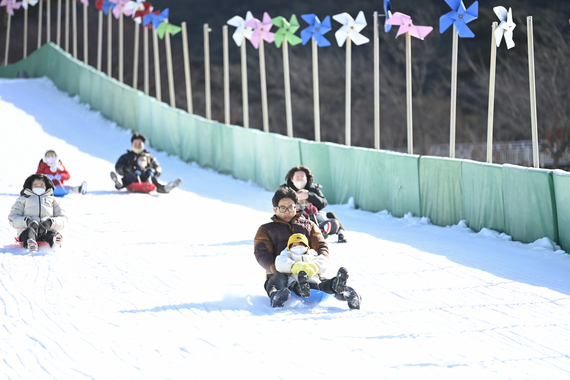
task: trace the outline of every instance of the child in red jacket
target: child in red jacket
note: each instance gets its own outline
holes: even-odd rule
[[[58,157],[54,150],[48,150],[40,161],[37,169],[36,174],[45,174],[50,179],[51,179],[55,187],[54,195],[58,196],[58,192],[64,195],[72,191],[85,194],[87,189],[87,183],[84,181],[82,185],[73,187],[69,186],[64,186],[64,182],[70,179],[70,175]]]

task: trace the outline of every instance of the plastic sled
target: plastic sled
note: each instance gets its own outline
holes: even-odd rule
[[[149,193],[153,191],[157,188],[153,183],[145,182],[136,182],[138,183],[133,183],[126,186],[127,190],[131,192],[140,193]]]
[[[71,188],[56,187],[53,192],[53,195],[57,197],[63,197],[73,192]]]
[[[15,237],[15,244],[9,245],[16,248],[23,248],[23,242],[20,242],[18,237]],[[48,242],[44,241],[37,241],[38,247],[39,248],[50,248],[50,246]]]
[[[307,306],[311,306],[319,304],[329,299],[332,295],[316,289],[311,289],[310,291],[311,293],[309,297],[305,298],[300,297],[293,292],[291,292],[291,296],[290,300],[296,300],[300,301]]]

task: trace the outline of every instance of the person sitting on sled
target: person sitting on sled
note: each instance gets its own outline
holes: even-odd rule
[[[114,181],[116,189],[121,189],[133,183],[142,182],[147,182],[148,178],[157,188],[157,193],[168,193],[175,188],[181,183],[182,179],[177,179],[165,185],[161,184],[157,178],[161,175],[162,171],[161,167],[156,159],[145,149],[146,137],[138,133],[134,133],[131,139],[132,150],[127,150],[127,153],[120,156],[115,166],[115,170],[110,173],[111,179]],[[140,156],[145,156],[145,164],[139,165],[138,160]]]
[[[54,192],[58,192],[58,188],[63,190],[65,194],[70,191],[77,192],[77,193],[86,194],[87,190],[87,184],[84,180],[81,185],[73,187],[64,185],[64,182],[70,179],[70,174],[61,161],[54,150],[47,150],[43,158],[39,162],[36,174],[44,174],[52,181],[55,187]]]
[[[303,199],[299,198],[298,204],[299,208],[299,211],[302,211],[302,217],[310,220],[317,224],[321,230],[325,239],[330,235],[334,235],[339,233],[341,226],[339,220],[332,218],[329,219],[327,213],[321,210],[320,211],[313,205],[309,202],[307,198]],[[309,191],[302,189],[296,192],[298,195]]]
[[[298,200],[296,191],[287,186],[282,186],[277,189],[272,199],[273,207],[275,214],[271,217],[272,221],[259,227],[254,240],[254,254],[259,265],[265,269],[266,273],[265,290],[270,298],[270,307],[282,307],[290,297],[291,292],[288,286],[288,274],[280,272],[276,266],[276,258],[283,250],[287,249],[291,233],[299,233],[305,236],[309,247],[319,255],[323,255],[328,259],[329,253],[328,246],[319,229],[313,222],[307,219],[301,218],[301,212],[296,212],[296,205]],[[354,290],[346,285],[348,274],[345,268],[340,268],[335,278],[318,283],[318,289],[329,294],[334,294],[337,299],[348,302],[349,308],[360,309],[360,298]],[[289,273],[293,273],[292,263]],[[300,287],[307,288],[302,283]],[[305,290],[303,294],[307,294]]]
[[[60,232],[65,226],[68,219],[63,208],[61,207],[59,199],[53,196],[54,184],[48,177],[42,174],[33,174],[26,179],[22,190],[20,196],[12,207],[8,218],[11,226],[17,229],[18,237],[19,241],[22,242],[24,247],[32,251],[37,251],[38,247],[38,241],[45,241],[52,247],[61,245],[62,237]]]

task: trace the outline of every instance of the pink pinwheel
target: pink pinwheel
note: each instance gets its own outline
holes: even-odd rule
[[[89,0],[77,0],[75,1],[80,1],[82,3],[86,6],[90,5],[89,4]]]
[[[12,16],[14,15],[13,9],[18,9],[21,7],[22,3],[15,0],[2,0],[0,3],[0,7],[5,6],[6,6],[7,10],[7,13]]]
[[[270,43],[274,42],[274,33],[269,32],[273,25],[271,21],[271,18],[266,11],[263,16],[263,21],[254,18],[244,23],[244,27],[249,27],[253,29],[253,33],[249,39],[253,46],[257,49],[259,47],[260,39]]]
[[[417,26],[412,23],[411,17],[399,12],[395,12],[389,20],[386,21],[386,24],[395,25],[399,27],[396,37],[409,32],[410,35],[423,40],[434,28],[430,26]]]
[[[133,11],[127,7],[127,6],[130,1],[131,0],[108,0],[111,2],[115,4],[116,4],[113,9],[113,13],[116,19],[120,19],[119,18],[122,12],[124,14],[127,16],[131,16]]]

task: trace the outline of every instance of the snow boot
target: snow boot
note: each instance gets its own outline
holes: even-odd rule
[[[344,290],[343,295],[347,302],[350,309],[360,309],[360,306],[361,298],[352,287],[346,286],[345,291]]]
[[[123,184],[121,180],[118,176],[113,170],[110,174],[111,179],[114,181],[116,189],[119,189],[123,188]]]
[[[168,184],[164,186],[164,189],[165,193],[168,193],[175,188],[179,186],[182,181],[179,177],[178,179],[175,180],[168,183]]]
[[[298,274],[298,279],[297,283],[298,287],[298,294],[300,297],[307,298],[310,296],[310,291],[309,278],[306,272],[302,271],[301,270]]]
[[[347,241],[344,235],[345,230],[341,229],[338,232],[338,243],[347,243]]]
[[[38,248],[38,246],[37,242],[33,239],[28,239],[27,241],[26,248],[31,251],[33,252],[37,252]]]
[[[270,301],[271,307],[283,307],[286,301],[290,298],[291,294],[290,290],[288,288],[284,288],[279,290],[272,293],[270,297]]]
[[[81,185],[80,186],[76,186],[72,188],[73,192],[80,193],[83,195],[86,194],[87,190],[87,182],[83,181]]]
[[[337,271],[337,276],[333,279],[332,286],[332,290],[337,294],[343,294],[346,289],[346,283],[349,277],[346,268],[342,267]]]
[[[54,245],[56,248],[60,248],[61,246],[62,240],[62,236],[58,231],[54,236],[53,243],[54,241]]]

